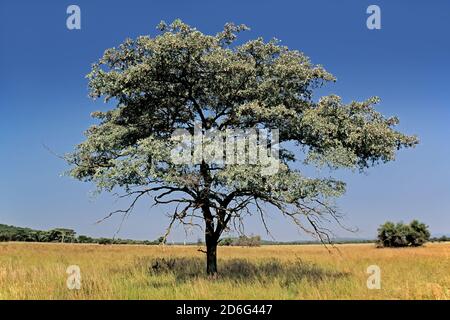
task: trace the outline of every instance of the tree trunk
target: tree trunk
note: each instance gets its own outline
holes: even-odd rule
[[[215,275],[217,272],[217,240],[207,234],[206,235],[205,239],[207,251],[206,255],[207,259],[206,263],[207,265],[207,274],[210,275]]]

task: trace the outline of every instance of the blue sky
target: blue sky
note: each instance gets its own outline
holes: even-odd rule
[[[1,0],[0,7],[0,223],[44,229],[63,226],[73,228],[79,233],[97,236],[113,236],[121,219],[115,218],[98,225],[93,222],[120,205],[109,194],[93,198],[89,193],[94,187],[59,175],[67,169],[64,162],[50,153],[43,144],[60,154],[71,151],[74,145],[82,141],[82,133],[92,122],[89,113],[102,108],[101,102],[89,101],[85,74],[106,48],[116,46],[127,37],[156,33],[155,27],[160,20],[171,21],[178,17],[206,33],[217,33],[227,21],[247,24],[252,30],[244,34],[243,40],[261,36],[267,39],[275,37],[291,48],[303,51],[316,63],[321,64],[338,78],[338,82],[321,90],[320,94],[337,93],[346,101],[377,95],[383,100],[378,109],[387,115],[399,115],[401,122],[399,130],[420,136],[421,143],[416,149],[401,151],[396,162],[374,168],[362,175],[350,172],[338,173],[348,184],[347,194],[337,202],[346,215],[345,224],[360,228],[357,234],[338,232],[340,236],[375,237],[377,225],[388,219],[408,221],[417,218],[427,223],[434,234],[450,233],[450,146],[449,105],[450,43],[448,39],[450,28],[450,2],[446,1],[349,1],[230,1],[215,4],[211,1],[105,1],[41,1]],[[122,228],[120,236],[141,239],[152,239],[161,235],[167,223],[164,212],[154,208],[150,210],[150,204],[141,204]],[[282,217],[272,215],[268,221],[277,240],[292,240],[304,237]],[[72,3],[81,7],[82,29],[70,31],[66,27],[66,9]],[[366,9],[372,3],[381,7],[382,30],[368,30],[366,26]],[[265,234],[257,219],[250,218],[247,225],[247,233]],[[182,242],[186,236],[180,227],[171,238]],[[201,235],[193,234],[187,238],[194,241]]]

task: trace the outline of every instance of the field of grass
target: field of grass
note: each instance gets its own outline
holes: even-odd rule
[[[199,252],[197,246],[156,246],[94,245],[20,243],[0,243],[0,299],[450,299],[450,243],[430,244],[420,248],[378,249],[372,244],[355,244],[339,245],[329,253],[325,248],[319,245],[267,246],[253,248],[235,247],[220,247],[218,251],[220,276],[212,280],[204,275],[203,253]],[[66,283],[67,277],[66,268],[71,265],[78,265],[81,270],[81,290],[68,290]],[[381,289],[368,289],[366,283],[368,276],[366,270],[369,265],[378,265],[381,270]]]

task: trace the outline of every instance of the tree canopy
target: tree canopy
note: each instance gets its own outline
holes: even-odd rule
[[[282,46],[277,40],[264,41],[261,37],[236,45],[237,34],[248,29],[245,25],[226,24],[222,32],[208,36],[177,19],[172,24],[160,23],[158,35],[128,39],[117,47],[106,50],[102,58],[94,64],[88,77],[91,98],[102,98],[115,105],[111,110],[92,113],[99,122],[86,130],[86,139],[66,158],[72,166],[69,174],[80,180],[94,182],[100,191],[111,191],[116,188],[123,188],[126,196],[132,197],[130,207],[113,212],[128,215],[142,195],[152,195],[155,205],[175,205],[168,231],[174,222],[204,227],[208,256],[208,272],[215,273],[215,248],[222,233],[230,228],[242,231],[244,215],[258,213],[266,227],[264,216],[267,207],[272,207],[288,217],[302,229],[326,241],[330,231],[321,223],[330,217],[339,221],[339,215],[332,205],[332,199],[345,193],[345,183],[332,177],[322,178],[308,177],[299,169],[294,169],[294,163],[363,170],[377,164],[394,160],[397,150],[418,144],[417,138],[394,130],[399,120],[395,117],[385,117],[374,109],[379,99],[374,97],[362,102],[354,101],[346,105],[337,95],[324,96],[317,100],[313,95],[314,90],[336,78],[321,66],[313,64],[302,52]],[[204,161],[192,164],[177,164],[170,159],[175,142],[172,138],[174,131],[181,128],[193,133],[197,123],[205,130],[279,129],[279,168],[275,174],[261,175],[264,163],[226,164],[211,164]]]

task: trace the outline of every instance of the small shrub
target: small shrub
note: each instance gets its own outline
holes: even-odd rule
[[[430,233],[428,230],[428,226],[414,219],[409,225],[401,223],[394,224],[393,222],[387,222],[378,228],[378,239],[377,243],[379,247],[403,247],[412,246],[416,247],[422,245],[430,239]]]

